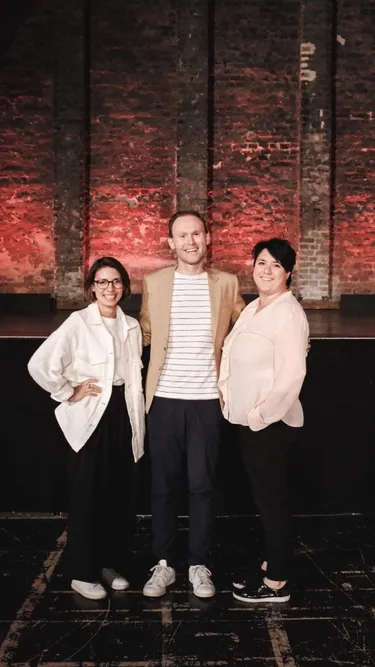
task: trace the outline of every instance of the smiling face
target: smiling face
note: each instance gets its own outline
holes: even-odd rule
[[[286,282],[291,273],[286,271],[281,264],[281,263],[272,256],[267,249],[263,249],[258,256],[254,263],[253,272],[253,278],[259,293],[262,296],[274,296],[288,290]]]
[[[115,316],[117,303],[121,300],[124,289],[120,273],[115,269],[111,267],[104,267],[96,271],[92,288],[93,294],[95,294],[99,309],[101,313],[104,317],[111,317]],[[100,285],[100,281],[105,281],[104,280],[115,282],[109,282],[108,286]]]
[[[169,245],[176,253],[178,261],[178,270],[183,273],[192,272],[198,273],[203,271],[207,255],[207,247],[210,241],[210,235],[204,231],[203,221],[193,215],[183,215],[174,221],[172,229],[172,238],[168,239]]]

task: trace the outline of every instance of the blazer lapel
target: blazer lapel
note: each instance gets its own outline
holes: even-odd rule
[[[213,343],[215,343],[216,334],[218,322],[220,306],[221,302],[221,285],[217,274],[212,269],[207,269],[209,289],[211,308],[211,313],[212,335]]]
[[[167,344],[169,336],[170,320],[172,296],[174,275],[176,267],[172,266],[164,275],[164,280],[158,284],[158,288],[160,297],[157,302],[159,307],[158,322],[160,329],[160,335],[166,344]]]

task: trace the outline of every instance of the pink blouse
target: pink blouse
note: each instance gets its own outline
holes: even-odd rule
[[[244,309],[232,330],[225,340],[219,378],[219,386],[224,402],[223,413],[226,419],[232,423],[249,426],[253,431],[258,431],[280,420],[293,427],[303,426],[303,411],[298,397],[306,374],[306,352],[308,343],[309,329],[306,315],[291,291],[287,291],[257,313],[259,298],[252,302]]]

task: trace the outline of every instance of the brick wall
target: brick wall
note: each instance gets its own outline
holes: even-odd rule
[[[113,255],[119,258],[129,270],[134,291],[140,291],[142,274],[154,270],[171,261],[171,256],[165,240],[168,218],[174,210],[176,195],[176,123],[177,101],[176,50],[176,15],[173,0],[158,0],[144,5],[136,0],[128,0],[124,12],[124,4],[115,0],[109,0],[105,3],[95,0],[92,4],[91,39],[91,191],[88,258],[89,262],[102,255]]]
[[[337,0],[337,17],[333,0],[284,0],[227,0],[157,0],[153,3],[73,0],[50,2],[35,0],[4,47],[0,63],[0,291],[57,293],[63,300],[78,298],[84,270],[98,255],[109,254],[119,257],[130,271],[134,292],[140,291],[142,275],[172,261],[166,242],[166,221],[177,204],[205,209],[212,224],[212,262],[239,275],[243,292],[253,290],[249,263],[250,248],[258,239],[277,234],[289,238],[299,251],[299,268],[294,282],[297,292],[317,305],[334,303],[342,292],[372,292],[375,284],[375,229],[372,184],[374,169],[375,77],[373,24],[375,0],[368,0],[365,8],[355,0]],[[69,5],[69,29],[58,31]],[[305,73],[316,72],[314,80]],[[330,56],[336,45],[336,59]]]
[[[346,0],[338,0],[337,40],[336,147],[336,177],[333,257],[333,278],[334,294],[347,293],[369,293],[375,291],[375,197],[374,193],[375,173],[375,41],[374,33],[375,19],[375,1],[371,0],[363,3]]]
[[[299,232],[298,175],[298,124],[299,0],[285,0],[281,12],[277,1],[218,0],[216,4],[215,31],[215,113],[213,198],[213,260],[218,266],[234,271],[240,276],[242,290],[247,291],[253,289],[250,275],[249,258],[252,245],[262,238],[277,235],[285,236],[298,245]]]
[[[25,10],[25,22],[18,24],[16,16],[8,17],[3,16],[1,47],[7,47],[0,60],[0,292],[51,292],[54,288],[54,277],[55,267],[53,233],[53,195],[54,175],[53,152],[53,63],[51,59],[50,26],[51,15],[48,2],[40,2],[36,12],[30,18]]]

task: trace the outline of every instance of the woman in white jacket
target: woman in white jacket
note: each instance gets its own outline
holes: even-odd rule
[[[36,351],[29,362],[28,369],[33,379],[59,403],[55,412],[57,420],[71,448],[67,556],[72,588],[86,598],[101,599],[107,595],[105,588],[98,581],[99,577],[115,590],[124,590],[130,585],[124,576],[130,549],[131,526],[134,520],[132,506],[136,465],[143,453],[144,429],[144,403],[141,378],[141,336],[139,324],[136,320],[124,314],[118,303],[130,294],[130,280],[127,272],[119,261],[111,257],[102,257],[92,265],[85,282],[85,296],[90,305],[83,310],[74,312]]]

